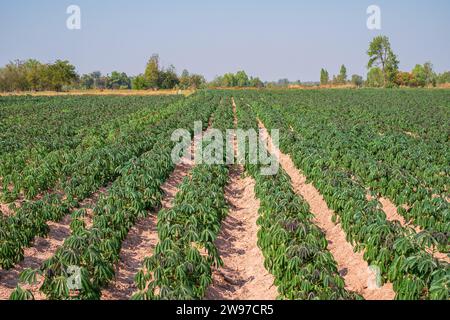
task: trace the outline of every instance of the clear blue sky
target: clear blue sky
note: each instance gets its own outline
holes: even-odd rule
[[[69,60],[77,66],[78,72],[83,73],[99,70],[106,74],[116,69],[133,75],[143,72],[147,60],[152,53],[159,53],[163,64],[174,64],[179,72],[184,69],[203,74],[209,79],[217,75],[242,69],[265,80],[275,80],[286,77],[292,80],[318,80],[320,68],[326,67],[332,75],[337,73],[340,65],[345,63],[349,73],[366,74],[366,51],[371,38],[381,33],[390,37],[394,49],[401,61],[400,69],[411,70],[416,63],[433,62],[437,71],[450,70],[450,0],[323,0],[319,1],[285,0],[230,0],[224,1],[202,0],[129,0],[125,1],[103,0],[43,0],[37,1],[15,0],[0,2],[0,66],[14,59],[36,58],[47,63],[59,58]],[[382,31],[371,31],[366,28],[366,8],[372,4],[380,5],[382,12]],[[82,30],[71,31],[66,28],[66,8],[71,4],[80,5],[82,12]]]

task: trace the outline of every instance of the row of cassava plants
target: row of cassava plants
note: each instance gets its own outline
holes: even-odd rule
[[[192,170],[189,177],[182,182],[171,209],[161,211],[158,216],[158,230],[159,242],[152,256],[145,259],[143,267],[136,276],[136,284],[138,291],[131,297],[136,300],[157,300],[162,299],[183,300],[202,299],[212,282],[212,267],[221,267],[222,263],[215,242],[221,227],[221,223],[227,213],[227,206],[224,194],[229,172],[227,165],[223,164],[226,154],[225,150],[221,156],[221,151],[218,156],[222,163],[218,164],[198,164]],[[230,98],[224,99],[214,114],[213,127],[222,131],[233,127],[233,115]],[[209,145],[205,141],[204,146]]]
[[[258,224],[260,228],[258,234],[258,244],[265,256],[265,268],[275,276],[275,283],[279,292],[279,299],[298,300],[319,300],[363,299],[358,294],[346,290],[344,280],[339,274],[336,261],[328,250],[328,243],[323,232],[313,222],[313,216],[306,201],[294,192],[289,178],[284,170],[280,168],[278,173],[272,176],[260,175],[260,165],[251,165],[246,161],[246,172],[252,176],[256,182],[255,190],[260,203]],[[251,109],[245,103],[237,102],[238,126],[245,130],[258,128],[257,120]],[[260,146],[266,148],[265,143]]]
[[[297,167],[301,169],[324,197],[329,207],[335,212],[334,221],[339,222],[346,233],[347,240],[354,245],[357,251],[364,251],[364,258],[369,264],[380,268],[384,281],[389,281],[393,283],[397,299],[449,299],[450,269],[448,263],[436,259],[426,250],[433,242],[428,233],[415,234],[410,228],[405,228],[398,223],[387,221],[385,215],[376,199],[370,201],[366,198],[367,194],[366,188],[356,174],[347,168],[340,166],[332,157],[329,150],[319,144],[311,144],[312,136],[318,133],[308,132],[302,127],[299,115],[295,114],[285,116],[280,110],[281,106],[275,106],[276,101],[266,96],[266,101],[253,102],[249,101],[258,115],[268,128],[279,128],[281,140],[280,146],[282,151],[290,155]]]
[[[328,153],[335,164],[350,171],[376,196],[382,196],[390,199],[397,205],[399,212],[406,220],[422,228],[437,248],[443,252],[448,252],[450,247],[450,206],[448,199],[450,148],[447,131],[450,112],[448,108],[449,93],[445,91],[430,92],[426,91],[415,92],[407,91],[386,92],[364,91],[359,92],[347,91],[340,92],[294,93],[264,95],[264,99],[279,106],[278,110],[287,119],[295,124],[296,129],[305,139],[305,144],[310,147],[319,146]]]
[[[185,103],[183,112],[174,117],[168,118],[160,129],[160,133],[155,136],[156,141],[152,149],[140,156],[129,160],[119,171],[119,176],[110,188],[107,194],[101,196],[94,210],[93,225],[88,228],[84,221],[85,210],[77,210],[72,214],[73,220],[71,224],[72,234],[57,251],[54,256],[44,262],[39,269],[32,270],[28,269],[21,274],[20,281],[25,284],[31,284],[41,281],[40,291],[44,293],[48,299],[99,299],[101,295],[101,289],[114,279],[116,266],[119,260],[122,243],[137,220],[152,214],[160,207],[163,194],[161,187],[175,167],[170,156],[175,143],[170,140],[172,132],[180,127],[191,128],[192,134],[194,121],[200,120],[207,124],[209,118],[217,103],[217,99],[205,95],[202,99],[194,98]],[[80,267],[82,288],[74,297],[70,293],[68,284],[70,266]],[[25,299],[32,298],[31,292],[18,287],[11,295],[11,299]]]
[[[2,201],[10,202],[22,197],[31,200],[39,193],[54,187],[59,180],[63,184],[78,168],[75,163],[90,153],[92,158],[96,149],[102,148],[122,140],[129,132],[142,130],[162,118],[168,106],[176,101],[173,97],[143,100],[131,98],[127,100],[120,98],[116,100],[104,97],[85,97],[65,98],[47,98],[40,102],[30,98],[38,107],[30,107],[25,103],[23,110],[7,104],[7,110],[12,109],[16,110],[17,115],[4,120],[5,131],[2,143],[9,145],[14,142],[23,146],[15,151],[5,151],[1,153],[0,168]]]
[[[194,97],[189,101],[179,101],[169,106],[156,115],[150,114],[141,119],[136,119],[123,128],[117,140],[100,148],[89,148],[86,153],[70,164],[71,170],[69,179],[61,183],[62,192],[48,193],[38,200],[24,202],[21,207],[17,209],[14,215],[0,217],[0,267],[4,269],[12,268],[15,264],[23,259],[24,249],[32,244],[35,237],[44,237],[49,233],[48,221],[58,222],[81,202],[99,189],[115,179],[120,175],[121,169],[126,166],[129,160],[139,156],[152,148],[159,139],[158,135],[167,131],[167,122],[172,123],[177,121],[185,112],[184,108],[186,103],[200,104],[208,101],[209,97],[199,97]]]

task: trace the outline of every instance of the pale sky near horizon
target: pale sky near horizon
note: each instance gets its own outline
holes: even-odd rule
[[[337,74],[341,64],[346,64],[349,75],[356,73],[366,76],[367,50],[370,40],[375,36],[381,34],[389,36],[394,50],[399,57],[401,70],[411,70],[416,63],[432,62],[439,73],[450,69],[450,1],[446,0],[321,0],[317,1],[287,0],[231,0],[223,1],[201,0],[181,1],[129,0],[125,1],[105,0],[50,0],[32,1],[22,0],[8,1],[2,0],[0,7],[0,67],[15,59],[35,58],[44,62],[50,62],[59,59],[67,59],[76,66],[79,73],[86,73],[98,70],[105,74],[117,70],[132,75],[141,74],[150,55],[158,52],[164,65],[174,64],[179,73],[185,68],[192,72],[203,74],[210,80],[223,73],[244,70],[249,74],[271,82],[285,77],[291,80],[318,81],[321,67],[327,68],[330,74]],[[382,30],[378,31],[369,30],[366,26],[368,5],[376,4],[381,8]],[[81,30],[67,30],[66,25],[66,9],[73,3],[81,8]]]

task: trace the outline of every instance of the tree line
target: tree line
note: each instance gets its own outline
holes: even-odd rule
[[[434,87],[439,84],[450,83],[450,72],[445,72],[439,75],[433,70],[433,66],[431,62],[416,65],[411,72],[399,71],[399,61],[397,56],[393,51],[388,37],[384,36],[376,36],[370,44],[367,53],[369,57],[369,61],[367,65],[368,73],[365,82],[362,76],[356,74],[352,75],[350,81],[347,77],[347,68],[342,64],[339,75],[334,76],[331,81],[327,70],[321,68],[320,77],[320,85],[340,85],[350,83],[358,87],[364,86],[371,87],[383,87],[387,88],[398,87]]]
[[[66,86],[68,86],[77,81],[78,77],[74,66],[67,61],[58,60],[54,63],[44,64],[34,59],[30,59],[25,61],[18,61],[11,62],[2,68],[0,68],[0,91],[40,91],[45,90],[56,91],[60,91]]]
[[[9,63],[0,69],[0,91],[4,92],[21,91],[58,91],[76,89],[123,89],[146,90],[173,89],[193,89],[223,87],[253,87],[258,88],[269,87],[287,87],[291,85],[316,85],[312,82],[303,83],[299,80],[291,83],[288,79],[281,79],[276,82],[263,82],[260,78],[248,76],[244,70],[236,73],[227,73],[222,76],[218,76],[208,84],[202,75],[191,73],[185,69],[179,76],[173,64],[166,68],[160,66],[160,57],[155,53],[149,60],[143,73],[131,78],[124,72],[114,71],[110,74],[103,75],[98,71],[87,74],[80,75],[76,72],[76,68],[66,60],[58,60],[52,63],[43,63],[33,59],[22,61],[17,60]],[[393,52],[388,36],[377,36],[370,44],[367,53],[369,57],[367,77],[365,81],[362,76],[355,74],[348,76],[346,66],[342,64],[338,75],[331,76],[325,68],[320,70],[320,85],[339,85],[352,84],[358,87],[427,87],[450,82],[450,71],[438,74],[434,71],[431,62],[416,65],[411,72],[400,71],[398,56]]]
[[[115,89],[153,90],[164,89],[197,89],[206,86],[206,80],[202,75],[192,74],[184,69],[180,76],[176,73],[175,67],[171,65],[167,68],[160,67],[158,55],[153,55],[150,59],[143,74],[133,77],[128,76],[125,72],[114,71],[110,74],[104,75],[99,71],[95,71],[91,73],[80,75],[76,72],[76,68],[68,61],[57,60],[55,63],[42,63],[33,59],[22,61],[18,60],[10,63],[0,69],[0,91],[4,92],[23,91],[58,91],[78,89],[86,90],[91,89]]]

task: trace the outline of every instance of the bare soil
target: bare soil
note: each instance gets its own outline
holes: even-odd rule
[[[65,216],[60,223],[50,222],[49,221],[50,231],[48,238],[36,238],[32,247],[25,249],[24,258],[14,269],[8,271],[4,270],[0,270],[0,300],[7,300],[18,284],[20,273],[24,270],[28,268],[34,269],[39,268],[44,261],[52,257],[70,234],[70,224],[71,220],[69,216]],[[39,291],[43,279],[38,279],[39,281],[38,285],[28,286],[24,286],[25,289],[31,290],[36,300],[42,300],[46,298]]]
[[[137,290],[134,279],[135,276],[143,265],[145,258],[151,256],[158,242],[157,223],[157,212],[154,212],[147,217],[140,219],[129,232],[127,237],[123,243],[120,255],[120,261],[116,270],[116,279],[102,293],[102,300],[128,300]],[[173,202],[181,184],[184,178],[188,176],[195,164],[193,160],[184,158],[181,163],[177,165],[168,179],[162,186],[164,193],[164,197],[162,201],[162,209],[168,209],[172,208]],[[194,142],[191,149],[191,154],[195,154]]]
[[[222,268],[213,271],[213,283],[207,291],[205,299],[210,300],[274,300],[278,297],[277,289],[274,284],[274,277],[264,268],[264,257],[257,244],[258,238],[257,234],[259,229],[257,225],[260,203],[255,194],[255,181],[251,176],[244,177],[244,167],[238,164],[230,169],[230,180],[225,192],[225,196],[230,208],[227,216],[223,222],[221,231],[215,243],[224,264]],[[237,128],[236,105],[233,98],[232,103],[235,116],[234,123]],[[236,138],[234,138],[234,153],[237,154],[237,145]]]
[[[257,200],[254,192],[255,182],[251,177],[242,178],[243,170],[242,166],[234,166],[230,173],[230,181],[225,194],[230,207],[228,215],[222,225],[221,231],[215,243],[224,263],[223,267],[214,271],[213,276],[213,283],[206,293],[206,300],[274,300],[278,297],[277,289],[274,284],[274,277],[264,268],[264,258],[257,244],[258,227],[256,222],[258,218],[259,200]]]
[[[71,219],[70,215],[67,215],[58,223],[50,221],[48,223],[50,230],[47,238],[37,237],[32,246],[24,249],[24,259],[13,269],[8,271],[4,270],[0,270],[0,300],[9,299],[9,296],[19,283],[19,277],[22,271],[29,268],[33,269],[40,268],[43,262],[52,257],[63,244],[65,239],[69,237],[71,233],[70,227]],[[87,208],[87,214],[84,220],[88,229],[92,225],[93,213],[92,208],[96,203],[101,195],[105,194],[110,187],[100,189],[94,194],[80,203],[80,208]],[[23,285],[22,287],[31,291],[36,300],[44,300],[45,296],[38,291],[42,284],[43,278],[41,278],[36,285],[31,286],[27,285]]]
[[[370,284],[376,283],[375,275],[364,260],[362,251],[355,253],[353,247],[346,239],[345,233],[340,225],[332,222],[333,211],[329,209],[324,199],[317,189],[312,184],[308,184],[306,178],[295,166],[290,156],[284,154],[279,150],[274,147],[271,138],[260,121],[260,125],[264,138],[268,141],[269,147],[278,157],[281,165],[291,178],[293,187],[296,193],[303,197],[309,203],[311,211],[315,217],[315,224],[323,230],[328,241],[328,249],[332,254],[338,265],[339,271],[345,282],[347,289],[358,293],[368,300],[391,300],[395,298],[392,284],[388,283],[379,288]]]
[[[403,226],[407,227],[411,227],[417,233],[422,232],[422,229],[418,226],[413,225],[406,222],[403,216],[400,215],[395,204],[387,198],[382,197],[378,199],[382,206],[382,210],[385,212],[387,220],[392,221],[398,221]],[[450,263],[450,259],[448,255],[444,253],[438,252],[432,248],[429,248],[427,251],[436,259]]]

